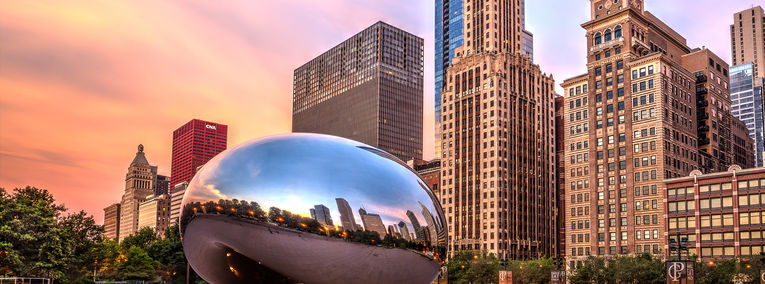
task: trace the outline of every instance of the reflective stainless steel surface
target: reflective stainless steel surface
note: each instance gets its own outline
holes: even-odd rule
[[[401,161],[376,148],[347,139],[325,135],[296,133],[253,140],[223,152],[204,165],[191,182],[184,197],[181,224],[184,250],[191,265],[198,274],[211,283],[430,283],[438,274],[445,251],[446,228],[442,209],[424,181]]]

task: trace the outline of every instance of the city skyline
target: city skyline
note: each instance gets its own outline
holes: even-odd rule
[[[267,7],[260,10],[284,13],[318,12],[316,18],[287,24],[286,34],[277,38],[287,41],[311,33],[298,44],[266,43],[259,41],[270,32],[263,30],[265,20],[286,21],[294,17],[254,17],[239,6],[211,7],[209,3],[191,3],[187,8],[166,4],[144,15],[148,22],[161,21],[169,23],[164,27],[146,26],[136,15],[150,10],[133,3],[105,3],[100,6],[73,6],[64,11],[51,7],[10,6],[0,11],[0,30],[10,43],[1,47],[5,67],[0,72],[0,91],[16,95],[0,98],[1,119],[8,122],[0,130],[0,183],[5,188],[28,185],[49,188],[72,210],[84,209],[102,223],[102,210],[121,193],[125,163],[136,144],[142,143],[151,149],[151,158],[163,174],[170,174],[171,137],[166,133],[190,118],[200,117],[232,126],[231,145],[270,134],[289,132],[291,73],[300,63],[312,58],[363,28],[379,20],[395,25],[425,39],[424,158],[433,158],[433,90],[427,86],[433,86],[433,3],[427,0],[414,7],[403,1],[390,3],[351,3],[345,7],[359,8],[350,17],[341,10],[315,7],[310,3],[286,2],[280,7]],[[546,8],[552,1],[526,2],[527,29],[535,35],[535,61],[560,81],[579,73],[584,62],[584,34],[579,25],[588,17],[588,8],[575,1],[557,4],[555,11]],[[694,1],[690,7],[683,1],[664,2],[648,1],[645,6],[687,38],[691,46],[706,45],[730,64],[729,26],[734,12],[750,8],[750,3],[740,0],[721,8],[712,1]],[[91,111],[77,112],[58,106],[80,101],[80,108]],[[190,35],[173,33],[187,26],[200,28]],[[141,48],[121,46],[123,41],[145,44]],[[133,59],[139,57],[155,64],[149,68]],[[703,18],[707,27],[718,27],[710,31],[698,28]],[[42,27],[35,24],[42,18],[53,24]],[[120,37],[112,36],[113,30],[125,28]],[[82,53],[89,53],[92,58],[80,62]],[[214,44],[228,44],[221,53]],[[111,72],[121,79],[104,76],[104,72]],[[572,43],[561,51],[559,42]],[[344,1],[333,1],[327,6],[342,5]],[[281,94],[275,97],[251,94]],[[206,21],[189,23],[198,17]],[[258,105],[258,111],[250,110],[251,105]],[[110,11],[120,16],[107,17]],[[211,55],[198,57],[199,52]]]

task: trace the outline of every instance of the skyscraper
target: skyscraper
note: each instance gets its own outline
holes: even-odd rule
[[[755,167],[761,167],[765,166],[763,162],[763,155],[765,155],[765,127],[763,123],[764,110],[763,107],[765,96],[763,96],[763,85],[765,85],[765,80],[754,77],[754,68],[752,62],[731,67],[730,72],[730,98],[732,102],[732,115],[741,120],[746,126],[749,132],[749,137],[754,140]]]
[[[647,253],[659,254],[668,249],[666,240],[668,232],[664,216],[664,180],[684,176],[703,165],[713,171],[732,161],[732,132],[729,125],[720,125],[736,121],[730,118],[727,98],[728,66],[707,49],[691,49],[684,38],[651,13],[644,10],[642,0],[591,0],[591,19],[581,26],[586,30],[587,46],[587,73],[564,81],[562,85],[565,91],[564,116],[565,205],[564,210],[566,229],[565,252],[569,269],[578,266],[590,255],[607,256]],[[699,147],[705,147],[707,162],[699,152]]]
[[[298,68],[294,71],[292,131],[328,134],[355,140],[381,149],[405,161],[414,158],[422,158],[423,52],[423,39],[383,22],[378,22]]]
[[[410,241],[413,241],[410,236],[410,235],[409,231],[405,222],[401,221],[398,224],[399,230],[401,234],[403,239]]]
[[[441,200],[447,219],[449,235],[448,245],[450,253],[461,250],[483,250],[496,254],[501,260],[531,258],[551,255],[555,238],[555,220],[553,216],[555,192],[555,177],[554,83],[553,78],[545,74],[522,51],[522,23],[524,18],[519,1],[464,1],[463,22],[464,45],[457,49],[444,77],[445,85],[441,97]]]
[[[313,211],[311,211],[312,215],[312,219],[313,218],[323,225],[330,226],[334,226],[330,213],[329,208],[323,205],[324,204],[314,205]]]
[[[204,164],[216,155],[226,149],[227,145],[227,127],[226,125],[195,119],[192,120],[175,130],[173,133],[171,176],[170,189],[174,188],[178,184],[184,182],[190,182],[199,167]]]
[[[377,214],[373,214],[367,213],[365,209],[361,208],[363,209],[359,209],[359,213],[362,220],[365,231],[373,231],[378,232],[381,239],[385,237],[386,233],[386,229],[382,221],[381,217]]]
[[[424,240],[425,238],[425,234],[424,229],[420,224],[418,220],[414,214],[411,210],[407,210],[406,214],[412,224],[416,237],[417,240]]]
[[[340,213],[341,224],[342,224],[344,230],[349,231],[357,231],[355,220],[354,215],[353,217],[353,212],[348,202],[343,198],[336,198],[336,202]]]
[[[740,65],[748,63],[752,63],[752,70],[754,78],[760,78],[765,77],[765,70],[761,69],[765,67],[765,14],[762,6],[758,6],[733,14],[733,23],[730,27],[731,37],[732,65]]]
[[[565,215],[566,193],[565,174],[566,176],[565,159],[565,149],[566,145],[565,138],[565,130],[564,123],[566,115],[564,113],[565,98],[562,96],[555,97],[555,119],[556,139],[555,143],[556,147],[556,189],[557,189],[555,209],[555,214],[557,226],[557,241],[555,249],[556,257],[565,257],[564,249],[566,246],[566,228]]]
[[[445,72],[455,55],[455,50],[459,47],[463,45],[463,0],[435,0],[435,93],[435,125],[436,129],[435,134],[435,153],[438,158],[441,152],[441,135],[442,131],[440,127],[441,119],[441,95],[445,85]]]
[[[118,235],[120,243],[126,237],[135,233],[138,229],[138,224],[139,206],[141,202],[145,201],[147,197],[153,194],[155,186],[152,184],[156,179],[157,167],[150,165],[145,156],[143,145],[138,145],[138,151],[128,169],[125,181],[125,190],[120,205],[120,210],[119,231]]]
[[[155,186],[154,191],[154,195],[157,196],[161,195],[168,194],[170,190],[170,178],[169,176],[161,175],[158,174],[154,183]]]
[[[113,240],[119,236],[120,207],[120,203],[116,203],[104,208],[104,235],[108,240]]]
[[[731,102],[730,98],[728,64],[708,49],[692,49],[690,53],[682,55],[681,60],[682,66],[694,75],[694,80],[696,100],[698,147],[699,151],[698,166],[702,172],[707,173],[726,171],[733,161],[732,144],[732,135],[731,126],[736,118],[731,115]]]

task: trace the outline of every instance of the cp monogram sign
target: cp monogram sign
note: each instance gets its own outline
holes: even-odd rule
[[[668,280],[675,281],[679,281],[682,279],[686,278],[687,274],[686,267],[686,263],[677,261],[675,262],[667,262],[667,276]]]

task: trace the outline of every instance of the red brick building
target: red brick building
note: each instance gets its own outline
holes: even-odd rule
[[[703,261],[721,258],[746,257],[752,255],[759,255],[765,244],[765,168],[760,168],[741,170],[741,167],[734,165],[726,172],[701,175],[699,171],[694,171],[687,177],[666,180],[664,217],[667,221],[665,229],[670,239],[678,236],[688,239],[688,251],[690,255],[696,254]],[[668,244],[668,239],[665,239],[665,248]],[[669,250],[665,249],[665,255]]]

